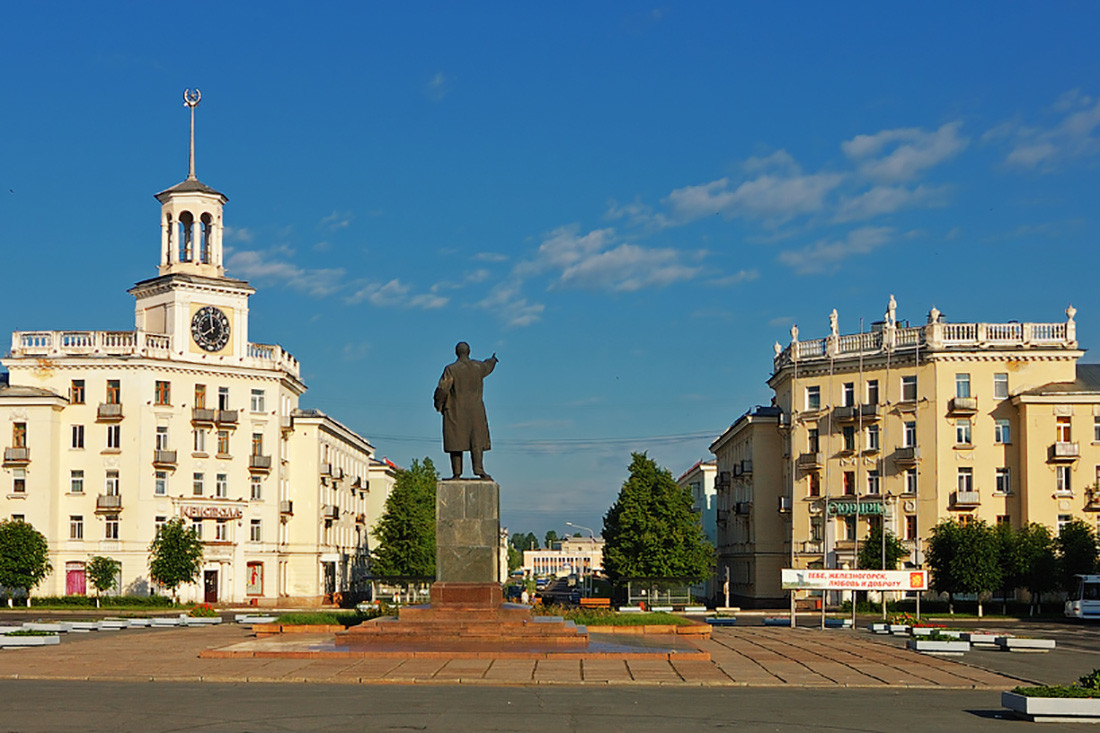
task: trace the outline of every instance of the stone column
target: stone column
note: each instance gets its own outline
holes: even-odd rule
[[[436,517],[436,537],[437,551],[436,580],[431,589],[431,603],[433,607],[493,608],[499,606],[502,600],[499,578],[499,485],[493,481],[473,480],[448,480],[437,482]]]

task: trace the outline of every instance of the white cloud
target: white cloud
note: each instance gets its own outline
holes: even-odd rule
[[[347,303],[352,305],[366,301],[377,307],[400,307],[404,308],[433,309],[442,307],[448,303],[450,299],[430,293],[412,295],[410,286],[395,278],[385,283],[362,283],[355,292],[346,299]]]
[[[487,262],[503,262],[509,260],[508,256],[500,253],[490,252],[481,252],[474,255],[475,260]]]
[[[250,243],[253,239],[253,234],[251,230],[243,227],[233,227],[226,225],[223,229],[223,235],[224,241],[229,242],[236,241]]]
[[[648,249],[632,244],[622,244],[615,248],[586,257],[565,268],[558,282],[561,287],[568,287],[631,292],[650,287],[662,287],[680,281],[692,279],[701,272],[702,268],[679,264],[680,252],[674,249]]]
[[[666,200],[677,217],[688,221],[710,215],[720,214],[728,218],[740,217],[785,219],[793,216],[818,212],[825,208],[825,197],[843,182],[843,175],[830,173],[809,174],[772,172],[734,185],[728,177],[704,184],[680,188],[671,192]]]
[[[830,272],[835,271],[842,260],[854,255],[867,254],[890,241],[893,230],[887,227],[863,227],[849,232],[846,239],[838,241],[820,240],[802,249],[782,252],[777,258],[780,262],[793,268],[797,274],[801,275]]]
[[[943,193],[944,189],[922,185],[914,187],[877,185],[860,194],[842,199],[839,203],[837,213],[833,220],[840,222],[872,218],[928,202]]]
[[[1054,111],[1061,115],[1061,120],[1047,129],[1016,124],[996,126],[986,134],[989,139],[1006,138],[1012,140],[1012,148],[1004,160],[1008,165],[1016,167],[1049,170],[1061,163],[1077,158],[1090,157],[1100,153],[1100,102],[1075,90],[1062,94],[1053,107]]]
[[[292,250],[284,247],[265,252],[252,250],[232,251],[226,261],[227,268],[234,274],[248,279],[265,280],[282,284],[315,297],[324,297],[342,289],[345,272],[342,268],[305,269],[278,257],[293,254]]]
[[[719,287],[724,287],[757,280],[760,275],[757,269],[742,269],[735,273],[725,276],[712,279],[707,282],[708,285]]]
[[[351,222],[355,216],[350,212],[342,212],[334,210],[332,213],[322,218],[319,222],[319,226],[332,230],[336,230],[349,227]]]
[[[523,327],[531,325],[539,320],[545,309],[544,304],[530,302],[521,294],[522,286],[522,279],[511,276],[492,289],[487,297],[475,305],[480,308],[489,311],[501,319],[509,327]]]
[[[429,98],[437,102],[442,100],[450,91],[450,81],[442,72],[438,72],[426,83],[425,91]]]
[[[965,149],[969,140],[959,135],[960,121],[945,124],[935,131],[929,132],[919,128],[902,128],[882,131],[872,135],[859,135],[841,144],[844,153],[857,164],[862,174],[875,180],[894,181],[911,180],[921,172],[953,157]]]

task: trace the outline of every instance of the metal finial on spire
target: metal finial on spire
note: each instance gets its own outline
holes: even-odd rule
[[[185,90],[183,94],[185,105],[190,108],[190,142],[189,169],[188,180],[196,180],[195,171],[194,132],[195,109],[201,100],[201,91],[196,88],[193,93],[190,89]]]

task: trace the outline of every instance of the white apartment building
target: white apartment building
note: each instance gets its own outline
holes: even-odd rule
[[[34,592],[43,595],[86,593],[85,563],[96,554],[121,562],[121,592],[142,594],[154,591],[148,576],[148,547],[159,525],[176,516],[192,522],[206,545],[200,582],[180,590],[188,601],[274,603],[285,597],[316,602],[353,588],[367,571],[372,529],[395,480],[392,466],[376,460],[370,442],[325,414],[297,407],[305,388],[297,360],[278,345],[252,343],[249,332],[249,283],[226,276],[223,264],[223,209],[227,198],[194,177],[193,145],[188,179],[156,195],[161,205],[158,274],[128,290],[136,298],[134,331],[15,331],[9,355],[0,361],[9,373],[0,384],[0,445],[4,446],[0,478],[0,518],[28,521],[48,538],[53,572]]]

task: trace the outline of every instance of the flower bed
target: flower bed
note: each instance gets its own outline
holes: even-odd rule
[[[1087,675],[1082,676],[1074,685],[1039,686],[1035,687],[1018,687],[1011,691],[1002,693],[1002,705],[1012,711],[1016,716],[1035,722],[1100,722],[1100,668]]]

